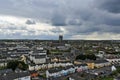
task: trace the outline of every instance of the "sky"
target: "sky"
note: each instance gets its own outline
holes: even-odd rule
[[[66,39],[70,39],[74,40],[78,39],[87,40],[120,40],[120,0],[0,0],[0,39],[44,39],[51,40],[58,39],[58,35],[63,35],[65,40]]]

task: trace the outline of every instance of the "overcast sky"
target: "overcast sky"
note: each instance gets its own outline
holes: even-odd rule
[[[51,39],[58,39],[59,34],[62,34],[64,37],[64,39],[73,39],[98,40],[120,40],[120,0],[0,0],[0,39]]]

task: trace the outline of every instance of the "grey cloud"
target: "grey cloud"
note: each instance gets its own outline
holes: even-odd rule
[[[57,26],[66,26],[66,20],[65,16],[60,14],[60,13],[55,14],[57,13],[55,13],[52,18],[51,20],[52,24],[52,25]]]
[[[71,19],[73,20],[69,20],[67,24],[70,25],[74,26],[78,26],[82,25],[82,22],[78,19]]]
[[[95,32],[103,33],[106,32],[111,33],[115,33],[120,34],[120,17],[119,12],[120,14],[120,8],[119,3],[120,5],[120,0],[48,0],[26,0],[0,0],[0,14],[4,14],[9,15],[26,17],[35,20],[35,19],[45,22],[43,21],[48,21],[48,23],[56,28],[51,30],[51,32],[56,33],[61,33],[62,31],[60,28],[61,26],[65,28],[68,32],[67,35],[70,34],[74,35],[79,34],[89,34]],[[27,20],[26,24],[34,24],[34,21],[28,20]]]
[[[36,23],[36,22],[32,20],[27,20],[25,23],[29,25],[37,24]]]
[[[56,33],[62,33],[63,31],[59,28],[53,28],[52,30],[51,28],[51,32]]]
[[[97,1],[100,2],[99,6],[100,8],[108,11],[112,13],[120,13],[120,0],[101,0]]]

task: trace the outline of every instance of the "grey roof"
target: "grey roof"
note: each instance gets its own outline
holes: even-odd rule
[[[10,73],[5,75],[1,75],[0,78],[0,80],[13,80],[18,78],[25,77],[30,75],[29,72],[22,72],[20,73]]]
[[[46,50],[35,50],[34,49],[33,54],[38,53],[46,53]]]
[[[58,72],[64,69],[61,68],[54,68],[47,70],[50,72],[48,73],[53,73]]]
[[[109,61],[105,60],[97,60],[94,62],[98,64],[101,63],[107,63]]]
[[[73,66],[80,66],[78,67],[83,66],[89,66],[86,64],[76,64]]]
[[[7,63],[7,61],[3,60],[1,61],[0,62],[1,63]]]
[[[1,75],[5,73],[9,73],[13,72],[12,69],[3,69],[5,70],[0,70],[0,75]]]
[[[119,76],[114,79],[119,80],[120,80],[120,76]]]
[[[74,68],[74,66],[67,66],[67,67],[55,68],[53,68],[48,70],[50,74],[51,73],[55,73],[60,71],[65,70],[72,68]]]
[[[46,55],[35,55],[35,58],[38,59],[42,58],[46,58]]]

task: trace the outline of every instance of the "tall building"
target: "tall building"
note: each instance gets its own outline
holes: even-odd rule
[[[63,35],[59,35],[59,42],[61,43],[63,39]]]

